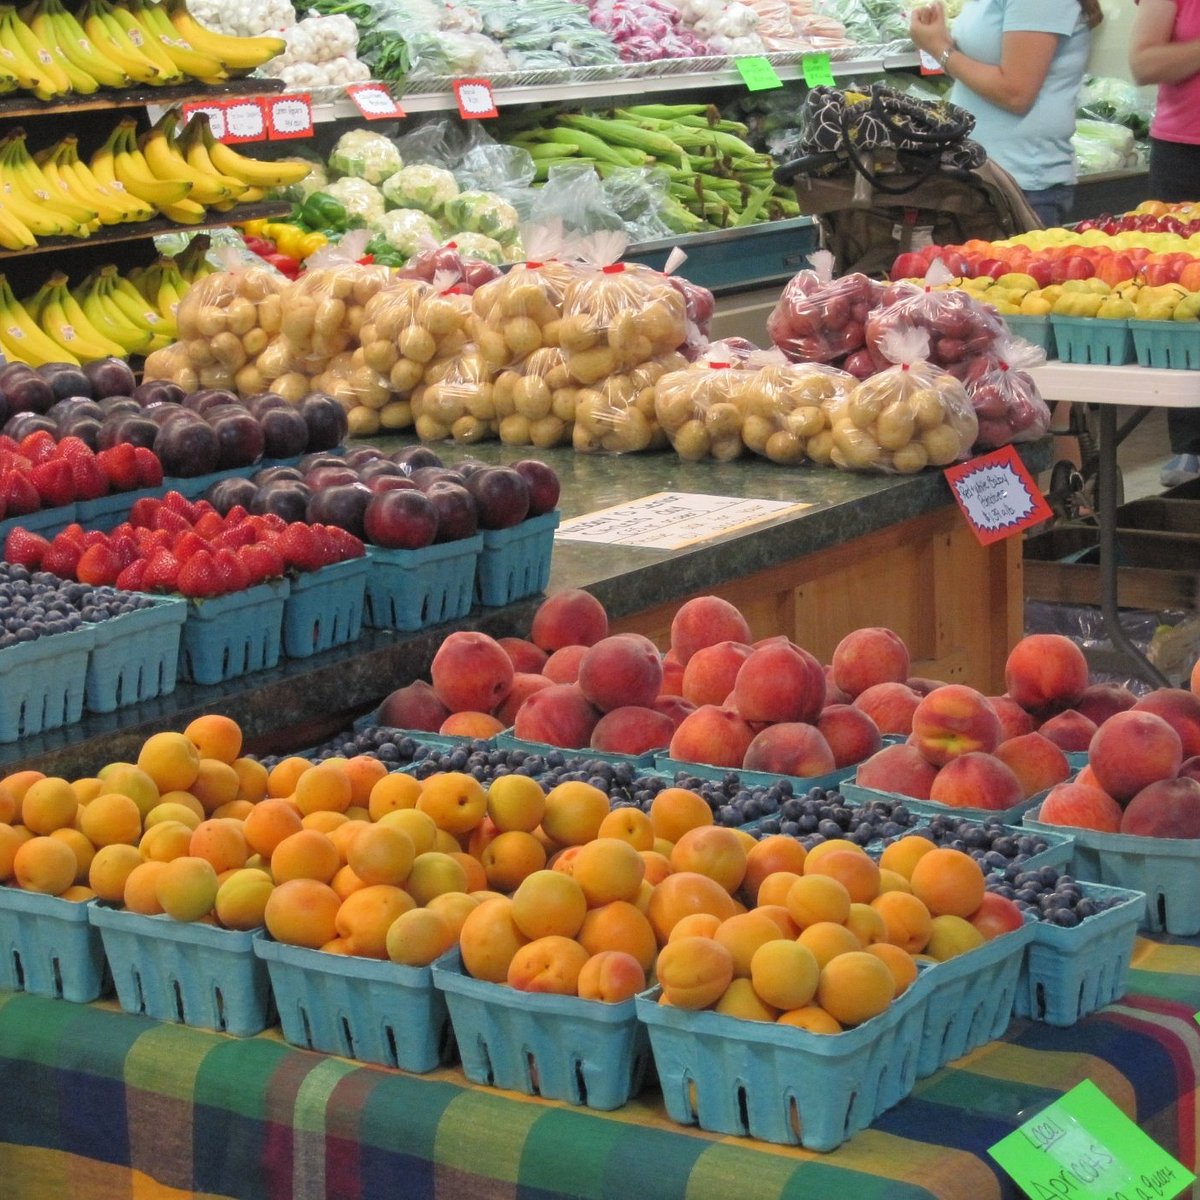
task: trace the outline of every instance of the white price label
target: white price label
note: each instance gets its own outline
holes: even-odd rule
[[[375,83],[348,86],[345,90],[347,94],[366,119],[380,119],[404,117],[405,113],[383,84]]]
[[[310,95],[304,94],[274,98],[270,101],[269,120],[269,134],[273,140],[294,138],[310,136],[313,130],[313,122]]]
[[[267,137],[267,126],[262,106],[257,100],[228,102],[225,109],[225,121],[227,140],[239,142],[262,140]]]
[[[223,139],[226,129],[226,116],[223,105],[197,103],[183,106],[183,114],[186,120],[190,120],[196,113],[203,113],[208,119],[209,127],[214,137],[218,140]]]

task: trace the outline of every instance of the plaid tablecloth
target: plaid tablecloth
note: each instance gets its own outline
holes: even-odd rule
[[[1198,1072],[1200,1068],[1200,944],[1139,939],[1127,997],[1067,1030],[1016,1020],[1005,1036],[920,1082],[911,1096],[832,1154],[824,1154],[711,1135],[670,1123],[653,1088],[619,1111],[603,1114],[470,1085],[455,1068],[419,1077],[290,1048],[275,1029],[243,1040],[124,1014],[109,1000],[85,1006],[0,991],[0,1200],[180,1200],[185,1197],[303,1200],[409,1199],[540,1200],[563,1196],[602,1200],[988,1200],[1019,1195],[985,1150],[1044,1103],[1088,1077],[1185,1165],[1196,1168]]]

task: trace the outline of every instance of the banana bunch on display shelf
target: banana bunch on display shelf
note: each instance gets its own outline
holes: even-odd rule
[[[0,4],[0,95],[23,90],[44,101],[70,95],[90,95],[103,88],[124,89],[139,86],[173,86],[192,80],[212,85],[257,68],[287,48],[283,39],[269,36],[243,38],[217,33],[201,26],[187,11],[185,0],[121,0],[88,0],[76,15],[59,0],[35,0],[24,8]]]

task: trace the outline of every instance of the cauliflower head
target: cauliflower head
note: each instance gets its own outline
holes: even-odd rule
[[[386,241],[391,248],[407,258],[441,243],[442,235],[439,226],[429,215],[413,209],[397,209],[386,213],[373,223],[373,227]]]
[[[476,191],[464,191],[445,204],[445,219],[449,225],[465,232],[480,233],[494,239],[503,245],[508,245],[516,241],[519,233],[519,215],[514,207],[493,193]]]
[[[483,234],[462,231],[447,236],[446,245],[453,244],[461,257],[481,260],[497,266],[503,265],[506,260],[504,248],[498,241]]]
[[[439,216],[447,203],[460,193],[452,173],[442,168],[425,164],[410,164],[386,179],[381,188],[386,201],[392,206],[398,208],[416,209],[434,216]]]
[[[397,148],[389,139],[380,134],[356,128],[341,135],[335,145],[329,157],[329,168],[335,173],[365,180],[372,184],[379,184],[403,167],[403,161]]]
[[[378,189],[363,179],[348,176],[331,182],[323,189],[325,193],[337,199],[346,210],[348,222],[351,226],[374,225],[385,215],[385,202]]]

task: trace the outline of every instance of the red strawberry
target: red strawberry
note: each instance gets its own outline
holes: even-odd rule
[[[172,535],[191,530],[190,520],[164,503],[155,514],[153,528],[166,531]]]
[[[40,496],[33,482],[29,476],[15,471],[11,471],[0,477],[0,495],[4,502],[6,516],[10,518],[36,512],[41,508]]]
[[[265,513],[260,516],[256,516],[255,519],[259,524],[260,528],[275,533],[281,532],[287,527],[287,523],[283,517],[276,513]]]
[[[178,573],[177,588],[185,596],[196,598],[210,597],[220,594],[221,586],[214,563],[213,555],[205,548],[199,550],[183,564]]]
[[[363,557],[365,553],[365,544],[361,539],[341,527],[331,526],[331,536],[339,550],[339,561]]]
[[[163,503],[157,498],[144,497],[137,500],[132,505],[129,516],[129,523],[134,526],[149,528],[154,528],[154,518]]]
[[[317,524],[310,527],[317,550],[319,566],[329,565],[338,561],[339,557],[339,549],[330,533],[328,526]]]
[[[75,489],[75,497],[80,500],[94,499],[107,495],[109,491],[108,480],[92,452],[81,442],[87,452],[86,456],[82,454],[76,454],[69,458],[70,467]]]
[[[76,497],[75,487],[70,464],[64,459],[50,459],[38,463],[32,470],[30,477],[41,498],[43,507],[56,507],[72,503]]]
[[[76,577],[80,582],[95,585],[111,585],[115,583],[121,571],[121,565],[116,555],[107,544],[94,544],[84,551],[76,566]]]
[[[57,537],[47,546],[42,559],[42,569],[65,579],[74,579],[76,567],[81,557],[82,549],[69,541]]]
[[[301,522],[292,522],[279,535],[275,543],[275,547],[283,557],[288,566],[303,571],[313,570],[321,565],[320,551],[313,529]]]
[[[86,534],[79,523],[74,522],[68,525],[55,536],[54,541],[64,541],[74,545],[81,553],[86,547]]]
[[[115,531],[109,535],[109,545],[123,569],[140,557],[137,545],[133,537],[128,533],[119,533]]]
[[[195,505],[178,491],[170,490],[163,497],[163,506],[185,518],[190,526],[200,516]]]
[[[116,586],[121,589],[134,591],[142,590],[144,577],[147,566],[147,559],[137,558],[122,569],[116,580]]]
[[[225,515],[225,522],[226,526],[232,526],[236,525],[247,518],[249,514],[247,509],[243,506],[239,504],[233,506]]]
[[[203,516],[210,513],[217,513],[215,507],[207,500],[202,497],[192,502],[196,514],[193,520],[193,524]]]
[[[231,549],[217,549],[213,555],[214,569],[220,588],[221,594],[243,590],[251,585],[250,573],[239,559],[236,552]]]
[[[251,544],[257,539],[254,527],[247,522],[243,522],[235,526],[226,528],[212,540],[212,544],[219,548],[227,548],[236,550],[240,547]]]
[[[136,447],[134,453],[138,471],[138,487],[160,487],[164,477],[161,462],[158,457],[151,449],[144,447]]]
[[[46,462],[55,457],[56,445],[54,436],[46,430],[36,430],[20,441],[19,453],[28,459],[34,465]]]
[[[197,551],[206,551],[210,549],[210,545],[191,528],[180,533],[173,539],[172,550],[181,563],[188,561]]]
[[[32,569],[40,568],[44,555],[50,544],[44,537],[18,526],[10,531],[5,542],[4,557],[7,562],[20,564]]]
[[[73,463],[78,461],[95,459],[95,454],[89,446],[80,438],[73,436],[68,436],[59,440],[57,448],[58,456],[64,458]]]
[[[89,548],[94,545],[109,545],[110,539],[108,534],[98,530],[92,530],[84,532],[81,539],[83,548]]]
[[[156,551],[162,549],[170,549],[171,543],[171,535],[165,531],[139,528],[135,539],[138,548],[143,557],[148,557]]]
[[[112,491],[128,491],[136,489],[140,483],[139,471],[134,448],[130,443],[120,443],[96,454],[96,459],[107,480]]]
[[[0,434],[0,456],[6,453],[19,453],[19,443],[8,435]]]
[[[156,551],[149,557],[142,583],[144,590],[160,590],[171,591],[176,589],[178,576],[181,566],[180,562],[171,551],[163,549]]]
[[[109,531],[110,540],[124,536],[132,537],[135,532],[134,526],[128,521],[124,521]]]
[[[259,583],[267,579],[282,577],[286,566],[281,555],[270,545],[258,543],[241,547],[236,553],[239,559],[250,573],[252,583]]]
[[[225,521],[215,510],[200,516],[194,525],[195,532],[207,541],[213,541],[225,528]]]

